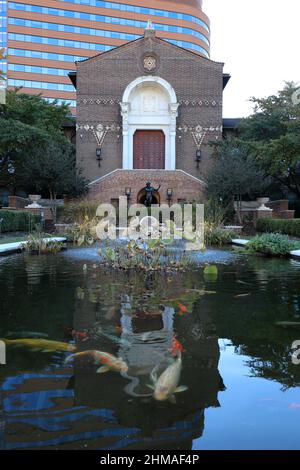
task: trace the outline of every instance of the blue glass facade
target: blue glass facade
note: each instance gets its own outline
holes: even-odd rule
[[[117,10],[120,11],[156,16],[173,19],[183,20],[192,22],[201,26],[209,32],[210,30],[209,26],[204,21],[197,17],[192,15],[171,11],[149,8],[145,6],[135,6],[122,3],[110,2],[98,0],[60,0],[60,1],[69,3],[85,5]]]
[[[5,0],[0,0],[0,49],[6,49],[7,45],[7,1]],[[0,58],[0,69],[2,72],[6,72],[7,68],[6,60],[1,60]]]
[[[48,100],[65,98],[74,106],[76,93],[67,76],[68,72],[75,69],[75,61],[82,60],[102,52],[106,52],[126,42],[140,38],[147,25],[147,19],[151,19],[159,37],[176,45],[191,50],[209,59],[210,40],[209,22],[199,9],[199,17],[194,7],[195,15],[191,14],[192,9],[187,9],[189,13],[150,8],[141,1],[141,6],[118,2],[95,0],[52,0],[50,6],[46,0],[33,5],[31,0],[12,1],[0,0],[0,45],[8,46],[8,85],[40,90]],[[181,10],[186,7],[181,1]],[[7,68],[4,63],[2,68]]]
[[[127,26],[145,29],[147,25],[147,21],[142,21],[116,17],[92,14],[67,10],[57,9],[33,5],[28,5],[20,3],[10,2],[9,7],[18,11],[24,11],[46,15],[54,15],[63,18],[71,18],[98,22],[103,24]],[[103,31],[87,28],[78,28],[74,27],[70,30],[70,26],[54,23],[46,23],[51,26],[46,27],[39,22],[35,21],[25,21],[20,19],[12,18],[10,20],[10,24],[32,27],[40,27],[59,31],[74,32],[78,32],[81,34],[89,34],[93,35],[104,36]],[[204,42],[209,46],[209,41],[207,37],[197,30],[189,28],[171,25],[160,24],[155,22],[153,27],[158,31],[164,31],[190,35],[196,37]],[[81,31],[73,31],[76,29]],[[11,20],[15,20],[12,23]]]

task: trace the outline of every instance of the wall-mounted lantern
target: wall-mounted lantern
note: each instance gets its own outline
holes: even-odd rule
[[[97,148],[96,151],[96,158],[98,162],[98,166],[100,167],[101,166],[102,154],[102,150],[101,148]]]
[[[199,168],[199,166],[202,160],[202,153],[201,149],[197,149],[196,154],[196,158],[197,168]]]

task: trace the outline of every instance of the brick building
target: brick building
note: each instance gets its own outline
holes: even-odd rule
[[[229,77],[223,74],[223,63],[218,63],[170,43],[158,37],[150,23],[143,37],[91,58],[76,63],[77,69],[70,77],[77,90],[77,162],[90,182],[90,193],[101,202],[110,202],[125,194],[129,195],[132,203],[143,201],[143,188],[148,179],[155,186],[162,185],[156,197],[159,203],[189,200],[199,197],[203,189],[205,175],[210,163],[212,149],[207,143],[222,139],[222,94]]]

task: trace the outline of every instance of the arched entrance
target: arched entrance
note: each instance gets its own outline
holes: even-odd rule
[[[172,86],[162,78],[154,76],[147,76],[138,78],[128,85],[124,93],[121,106],[123,121],[123,169],[131,170],[136,168],[143,169],[159,169],[176,170],[176,120],[178,113],[178,106],[176,95]],[[135,144],[135,136],[138,130],[144,132],[139,134],[140,145],[145,148],[148,144],[149,150],[149,157],[143,159],[135,166],[136,162],[134,156],[136,151]],[[159,155],[151,160],[150,155],[154,152],[157,147]],[[162,151],[162,135],[164,135],[164,146]]]
[[[146,192],[144,188],[140,190],[137,197],[137,203],[140,204],[145,205],[146,199]],[[153,200],[152,204],[156,205],[160,205],[160,195],[158,191],[156,191],[153,193],[152,202]]]

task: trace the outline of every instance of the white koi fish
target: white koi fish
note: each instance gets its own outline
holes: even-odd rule
[[[181,353],[179,350],[177,354],[177,359],[161,374],[159,379],[154,371],[151,374],[151,378],[154,386],[148,386],[154,390],[154,395],[155,400],[160,401],[166,401],[168,400],[172,403],[176,403],[175,393],[180,393],[189,389],[185,386],[178,386],[180,380],[182,365],[182,360]]]

